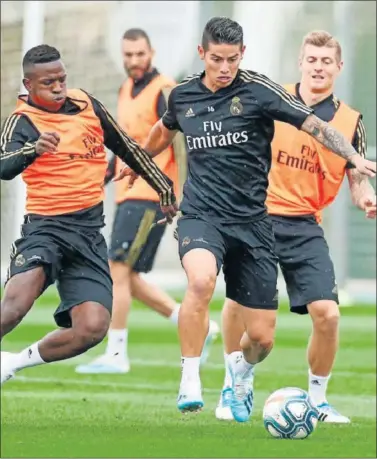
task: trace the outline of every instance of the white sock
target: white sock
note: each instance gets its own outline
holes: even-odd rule
[[[319,405],[322,403],[327,402],[326,395],[328,382],[331,376],[332,375],[326,376],[317,376],[312,374],[309,369],[309,395],[315,405]]]
[[[189,383],[200,383],[200,377],[199,373],[200,363],[200,357],[181,357],[182,384]]]
[[[180,306],[178,303],[175,308],[173,310],[170,316],[169,315],[169,320],[175,324],[177,325],[178,323],[178,319]]]
[[[232,387],[232,381],[230,373],[228,364],[227,363],[228,358],[228,354],[224,352],[225,371],[225,375],[223,388]]]
[[[254,365],[247,362],[245,359],[242,351],[235,351],[228,355],[227,359],[228,363],[228,364],[232,369],[232,371],[239,373],[245,373],[251,371],[254,367]]]
[[[39,365],[46,363],[40,355],[38,345],[39,347],[39,342],[37,342],[23,350],[15,356],[15,360],[14,371],[18,371],[22,369]]]
[[[106,355],[111,356],[115,356],[120,359],[127,359],[128,329],[109,329],[108,334],[108,340],[106,352]]]

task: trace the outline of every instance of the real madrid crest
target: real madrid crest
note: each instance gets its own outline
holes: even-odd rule
[[[17,255],[17,256],[15,260],[15,266],[20,267],[24,265],[25,263],[25,259],[23,255],[21,254]]]
[[[240,115],[243,111],[243,106],[240,101],[240,98],[238,97],[234,97],[232,100],[232,102],[230,108],[230,113],[233,115]]]
[[[182,246],[183,248],[190,244],[191,240],[189,237],[185,237],[182,242]]]

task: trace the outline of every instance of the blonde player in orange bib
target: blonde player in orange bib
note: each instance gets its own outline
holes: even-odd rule
[[[177,325],[179,305],[166,293],[143,279],[140,274],[150,272],[153,267],[155,257],[167,225],[156,225],[150,230],[151,226],[164,218],[159,206],[159,196],[147,182],[140,178],[130,187],[128,179],[117,180],[125,164],[114,155],[107,172],[106,183],[116,176],[116,195],[115,199],[117,207],[112,232],[109,254],[114,296],[112,321],[108,334],[108,340],[106,352],[89,364],[77,366],[76,371],[80,373],[127,373],[130,369],[130,362],[127,350],[128,334],[127,322],[132,298],[136,298]],[[141,29],[129,29],[123,34],[122,49],[124,67],[128,76],[120,90],[118,98],[118,122],[140,145],[144,144],[153,125],[162,117],[166,110],[166,100],[163,91],[176,85],[173,80],[161,74],[152,65],[154,51],[147,33]],[[159,168],[173,181],[178,192],[178,167],[173,147],[169,147],[154,159]],[[211,320],[210,328],[202,358],[203,363],[207,358],[209,345],[219,331],[218,325]]]
[[[269,187],[266,205],[273,222],[276,241],[276,253],[287,287],[291,311],[300,314],[310,314],[313,324],[313,331],[308,345],[309,381],[309,393],[320,413],[320,421],[335,423],[349,423],[350,419],[336,411],[327,401],[326,393],[338,346],[338,324],[339,320],[338,293],[333,264],[320,222],[322,210],[333,202],[337,195],[345,175],[347,175],[353,202],[371,219],[376,217],[376,194],[367,177],[359,173],[345,160],[334,154],[309,135],[285,123],[275,122],[275,134],[272,146],[272,166],[269,176]],[[334,127],[346,136],[360,155],[366,156],[366,135],[361,114],[336,98],[334,94],[334,84],[343,67],[340,43],[326,31],[314,31],[304,37],[299,62],[301,77],[300,83],[285,86],[288,92],[295,95],[314,110],[314,114]],[[222,314],[225,355],[241,351],[240,342],[244,329],[238,305],[227,298]],[[233,420],[230,408],[231,378],[227,369],[219,403],[216,409],[216,418],[224,420]]]

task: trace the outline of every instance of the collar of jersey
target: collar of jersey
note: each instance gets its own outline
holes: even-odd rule
[[[149,72],[146,72],[142,77],[141,79],[137,80],[133,80],[133,82],[135,86],[140,86],[148,84],[159,74],[158,70],[155,68],[151,68],[153,69]]]
[[[73,100],[68,97],[66,99],[62,107],[57,112],[53,112],[43,107],[36,104],[31,100],[30,96],[28,96],[26,101],[28,105],[29,105],[41,111],[54,114],[66,114],[70,115],[79,113],[81,110],[81,108],[73,102]]]
[[[202,81],[205,75],[205,71],[202,72],[197,80],[197,82],[201,89],[206,92],[214,96],[227,94],[229,92],[241,81],[239,77],[240,71],[239,69],[237,73],[237,74],[232,83],[228,86],[220,89],[215,92],[211,91],[210,89],[206,87]]]

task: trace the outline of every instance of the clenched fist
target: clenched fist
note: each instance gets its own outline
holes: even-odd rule
[[[54,132],[43,132],[36,143],[36,152],[38,155],[42,155],[44,153],[56,153],[58,144],[59,144],[60,140],[60,138],[58,134]]]

